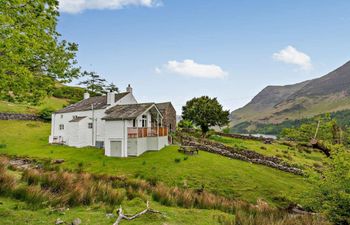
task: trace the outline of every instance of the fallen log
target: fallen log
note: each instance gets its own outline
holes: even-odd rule
[[[134,215],[125,215],[121,206],[120,207],[118,210],[118,217],[116,221],[113,225],[119,225],[122,220],[127,220],[129,221],[139,217],[143,215],[143,214],[150,213],[156,213],[161,214],[161,212],[150,208],[149,206],[149,202],[148,200],[146,204],[147,206],[148,207],[144,210]]]

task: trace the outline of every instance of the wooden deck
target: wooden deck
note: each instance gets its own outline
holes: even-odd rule
[[[168,136],[168,128],[166,127],[156,127],[154,128],[128,128],[128,138],[134,138],[151,137],[157,137]]]

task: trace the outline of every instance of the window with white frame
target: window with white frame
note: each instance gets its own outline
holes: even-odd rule
[[[63,118],[63,114],[61,114],[60,116],[61,120]]]
[[[64,130],[64,124],[60,124],[59,126],[59,130]]]
[[[136,119],[133,119],[133,127],[136,127]]]
[[[88,128],[91,129],[93,128],[93,123],[88,123]]]

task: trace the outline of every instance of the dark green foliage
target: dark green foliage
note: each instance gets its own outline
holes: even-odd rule
[[[0,85],[0,99],[16,102],[27,102],[33,104],[37,104],[50,93],[57,80],[64,82],[68,82],[75,78],[79,77],[79,68],[75,67],[76,62],[75,58],[78,48],[77,44],[68,42],[61,39],[60,35],[56,30],[59,15],[58,8],[58,1],[52,0],[20,1],[14,0],[0,0]]]
[[[255,133],[268,134],[277,135],[281,133],[284,128],[292,128],[299,127],[303,124],[308,123],[312,123],[320,117],[324,117],[328,114],[331,119],[336,119],[338,125],[344,130],[350,129],[350,110],[344,110],[340,111],[331,113],[322,114],[311,118],[306,118],[298,120],[287,120],[281,123],[277,124],[265,124],[259,123],[243,122],[238,124],[231,128],[231,132],[236,133]],[[247,131],[250,125],[254,125],[255,129]],[[350,143],[350,137],[349,140]]]
[[[178,127],[181,128],[193,128],[193,124],[192,121],[186,120],[182,120],[178,123]]]
[[[119,92],[119,88],[113,83],[108,84],[105,88],[105,91],[110,92]]]
[[[8,146],[5,144],[0,144],[0,150],[2,148],[6,148]]]
[[[51,121],[52,112],[53,113],[56,111],[50,108],[45,108],[43,109],[39,112],[39,117],[44,120],[47,121]]]
[[[105,85],[106,80],[100,77],[100,75],[95,72],[90,72],[84,71],[82,74],[82,76],[87,78],[86,80],[79,83],[79,85],[83,85],[86,89],[87,90],[93,94],[95,94],[99,95],[105,92],[106,83]]]
[[[181,159],[180,158],[176,158],[174,159],[175,163],[180,163],[181,161]]]
[[[60,98],[70,99],[70,103],[74,103],[79,101],[83,99],[83,96],[85,91],[83,88],[77,87],[63,86],[61,87],[56,87],[54,90],[52,95],[55,97]]]
[[[209,130],[210,127],[215,126],[219,126],[221,127],[229,123],[229,111],[223,110],[222,105],[220,105],[216,98],[210,98],[207,96],[203,96],[198,98],[194,98],[186,102],[186,104],[183,108],[182,116],[184,120],[188,120],[193,122],[197,126],[201,128],[203,134],[206,134]]]

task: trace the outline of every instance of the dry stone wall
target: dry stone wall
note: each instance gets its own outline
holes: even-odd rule
[[[41,120],[39,116],[34,114],[27,114],[11,113],[0,113],[0,120],[32,120],[36,121]]]
[[[192,147],[197,150],[201,150],[221,155],[227,157],[241,160],[257,164],[263,165],[298,175],[303,175],[303,171],[300,169],[292,166],[285,162],[279,158],[275,157],[271,157],[265,156],[254,151],[248,150],[243,150],[232,147],[227,146],[220,143],[214,142],[204,139],[201,140],[196,138],[180,134],[181,136],[180,138],[183,145]]]

